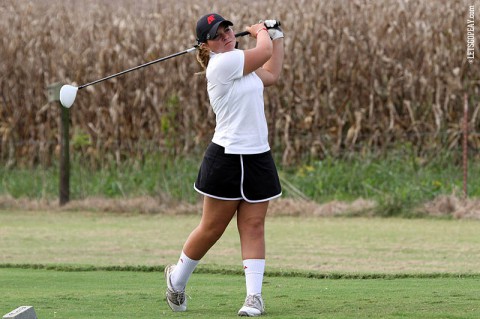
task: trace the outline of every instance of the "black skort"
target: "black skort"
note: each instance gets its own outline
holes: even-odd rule
[[[280,183],[276,167],[270,151],[264,153],[243,155],[235,154],[225,154],[225,148],[211,142],[206,151],[194,187],[196,191],[209,197],[224,200],[244,200],[251,203],[267,201],[281,196],[282,192]]]

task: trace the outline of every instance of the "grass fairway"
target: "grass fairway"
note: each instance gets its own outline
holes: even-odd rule
[[[268,270],[288,271],[297,270],[318,273],[370,273],[393,274],[444,273],[478,273],[480,262],[480,222],[463,220],[352,218],[315,218],[273,217],[267,219],[266,231]],[[140,265],[145,266],[163,265],[177,261],[182,245],[190,232],[198,223],[200,216],[132,215],[126,215],[80,212],[65,213],[6,211],[0,211],[0,264],[56,264],[110,266]],[[231,222],[224,235],[202,260],[201,266],[224,267],[241,269],[239,241],[235,220]]]
[[[233,318],[243,302],[245,290],[240,257],[238,236],[234,220],[222,238],[202,261],[189,285],[189,312],[172,313],[164,301],[163,265],[176,261],[186,236],[198,222],[200,216],[125,215],[84,212],[67,213],[0,211],[0,311],[2,315],[21,305],[33,305],[39,318]],[[267,219],[267,273],[263,290],[269,318],[480,318],[480,241],[478,221],[419,219],[313,218],[277,217]]]
[[[164,291],[163,273],[157,272],[105,271],[91,271],[73,272],[27,269],[0,269],[0,309],[4,314],[20,305],[34,305],[38,318],[233,318],[243,302],[244,294],[244,278],[240,275],[196,274],[192,277],[188,293],[191,297],[188,301],[189,308],[186,313],[172,313],[163,299]],[[316,279],[300,277],[266,277],[263,291],[267,309],[266,317],[281,318],[480,318],[480,278],[471,277],[463,278],[446,278],[426,279],[410,278],[386,280],[382,279],[352,279],[346,280]]]

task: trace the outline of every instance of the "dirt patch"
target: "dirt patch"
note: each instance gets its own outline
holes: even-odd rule
[[[466,199],[460,198],[456,196],[450,195],[442,195],[431,201],[423,205],[422,210],[431,216],[452,216],[458,219],[480,219],[480,199]]]
[[[280,199],[270,202],[269,214],[273,215],[290,216],[316,216],[320,217],[337,216],[347,216],[364,214],[372,210],[377,205],[374,201],[359,199],[350,203],[337,201],[333,201],[322,204],[316,202],[296,199]]]
[[[201,204],[180,203],[165,199],[145,196],[132,198],[108,198],[94,197],[78,200],[73,200],[60,208],[58,200],[51,200],[43,199],[35,200],[22,198],[16,199],[9,196],[0,196],[0,209],[12,209],[54,211],[92,211],[105,212],[128,213],[157,214],[157,213],[170,214],[195,214],[201,212]]]
[[[95,197],[79,200],[73,200],[64,206],[59,208],[58,200],[48,200],[44,199],[38,200],[24,199],[26,198],[17,199],[7,196],[0,196],[0,209],[7,209],[38,210],[51,211],[89,211],[131,213],[158,214],[158,213],[174,215],[179,214],[201,214],[202,208],[202,202],[195,204],[177,202],[160,198],[148,197],[140,197],[124,199],[120,198],[114,199]],[[320,204],[313,201],[285,198],[287,199],[277,199],[270,202],[269,211],[269,216],[317,216],[319,217],[349,215],[357,215],[375,208],[375,202],[362,199],[359,199],[351,203],[336,201]]]
[[[169,199],[151,197],[119,198],[114,199],[95,197],[79,200],[73,200],[63,207],[59,207],[57,198],[53,200],[43,199],[35,200],[23,198],[17,199],[7,196],[0,196],[0,209],[39,211],[90,211],[124,213],[159,214],[179,215],[190,214],[201,214],[203,204],[199,202],[194,204],[174,201]],[[281,198],[270,202],[269,211],[269,216],[294,216],[317,217],[350,216],[374,216],[373,212],[377,205],[375,201],[363,199],[358,199],[352,202],[333,201],[325,203],[319,203],[312,201],[300,199]],[[417,211],[429,216],[440,217],[451,217],[459,219],[475,219],[480,220],[480,199],[463,199],[453,195],[443,195],[416,208]]]

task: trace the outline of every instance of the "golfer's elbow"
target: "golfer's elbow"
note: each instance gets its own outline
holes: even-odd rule
[[[270,73],[269,71],[268,76],[266,76],[263,82],[265,87],[272,86],[278,83],[278,81],[280,77],[280,73]]]
[[[263,67],[259,73],[265,87],[274,85],[278,83],[280,78],[282,68],[280,64],[276,64],[270,65],[267,64],[263,66]]]

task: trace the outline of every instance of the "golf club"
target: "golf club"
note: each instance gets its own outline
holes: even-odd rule
[[[112,75],[107,76],[89,83],[84,84],[77,87],[72,85],[63,85],[60,90],[60,101],[63,106],[69,109],[73,104],[75,100],[78,90],[107,80],[130,72],[160,62],[182,55],[192,52],[196,50],[198,46],[198,44],[190,48],[155,60],[146,63],[120,72]],[[244,31],[239,33],[235,34],[235,37],[241,37],[246,35],[250,35],[248,31]],[[274,26],[268,28],[273,28],[277,27],[282,24],[278,20]]]

